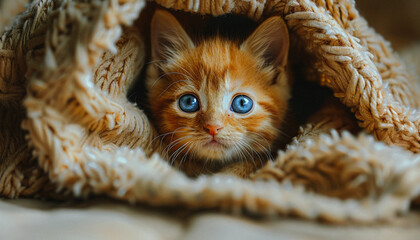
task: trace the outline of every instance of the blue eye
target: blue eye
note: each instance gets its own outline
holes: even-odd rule
[[[195,112],[199,110],[199,104],[198,100],[194,95],[190,94],[185,94],[187,95],[183,95],[179,100],[179,106],[182,111],[189,113]]]
[[[243,95],[237,95],[233,100],[231,106],[231,110],[237,113],[243,114],[247,113],[251,110],[253,106],[253,102],[252,99],[247,96]]]

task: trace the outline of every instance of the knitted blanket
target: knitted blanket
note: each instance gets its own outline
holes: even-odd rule
[[[301,51],[314,60],[307,67],[308,79],[329,88],[342,104],[330,102],[321,108],[301,126],[299,133],[284,151],[246,180],[225,174],[204,175],[193,179],[172,167],[157,154],[153,143],[156,133],[144,112],[127,98],[128,92],[139,79],[138,75],[145,62],[147,47],[138,29],[150,23],[138,18],[147,1],[139,0],[73,0],[32,0],[22,14],[15,18],[13,26],[2,33],[0,43],[0,197],[85,197],[97,194],[104,194],[118,199],[158,206],[181,206],[193,209],[214,208],[237,213],[245,212],[266,216],[292,215],[308,219],[319,219],[331,222],[368,222],[388,219],[409,210],[409,204],[420,194],[420,112],[420,92],[414,76],[394,53],[387,42],[373,30],[359,14],[353,0],[271,0],[227,1],[195,0],[184,1],[154,0],[163,7],[208,15],[238,14],[260,21],[274,15],[282,16]],[[364,131],[359,134],[352,134],[354,119]],[[348,108],[354,114],[348,117]]]

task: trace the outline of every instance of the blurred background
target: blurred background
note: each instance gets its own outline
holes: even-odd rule
[[[392,47],[396,50],[400,50],[406,46],[414,44],[415,42],[420,43],[420,1],[418,0],[356,0],[356,6],[362,16],[366,18],[370,26],[371,26],[386,39],[392,43]]]

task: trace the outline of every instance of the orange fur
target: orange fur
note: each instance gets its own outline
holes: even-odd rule
[[[155,62],[149,65],[146,82],[149,93],[148,98],[155,125],[161,137],[162,153],[168,160],[181,166],[189,161],[201,162],[206,161],[215,161],[224,163],[233,161],[267,158],[274,140],[278,138],[290,93],[290,88],[285,61],[288,49],[288,34],[283,21],[278,17],[269,18],[242,44],[216,37],[194,44],[173,16],[167,12],[158,10],[152,21],[152,57]],[[231,100],[238,94],[244,94],[250,97],[255,104],[249,113],[239,114],[230,110]],[[191,93],[198,97],[200,110],[193,113],[183,112],[178,105],[179,98],[187,93]],[[218,144],[209,145],[213,138],[204,128],[208,124],[224,126],[216,135]],[[271,62],[267,65],[267,59]]]

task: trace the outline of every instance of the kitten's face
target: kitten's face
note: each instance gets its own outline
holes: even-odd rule
[[[155,124],[165,144],[165,152],[171,160],[187,154],[197,159],[210,160],[226,160],[238,158],[249,159],[256,153],[261,154],[269,150],[272,143],[277,138],[286,108],[289,95],[289,86],[284,68],[284,61],[288,51],[274,54],[267,50],[267,45],[260,49],[255,49],[256,40],[264,44],[258,33],[259,27],[254,34],[240,46],[233,42],[229,42],[218,39],[206,40],[195,46],[173,17],[168,13],[161,11],[156,14],[152,23],[152,35],[153,57],[156,62],[149,67],[147,83],[151,110],[155,120]],[[267,65],[267,60],[274,62]],[[279,58],[278,54],[286,55]]]

